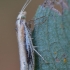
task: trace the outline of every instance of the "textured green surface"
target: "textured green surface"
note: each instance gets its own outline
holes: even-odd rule
[[[45,58],[45,60],[49,62],[49,64],[47,64],[41,59],[43,58],[40,58],[37,54],[36,57],[36,63],[35,70],[70,70],[70,11],[66,9],[66,10],[63,11],[63,15],[60,15],[56,12],[50,9],[49,7],[45,8],[41,6],[39,6],[36,13],[34,17],[34,19],[38,18],[41,18],[37,20],[35,20],[35,27],[32,35],[34,39],[33,40],[33,44],[38,47],[36,47],[38,52]],[[39,17],[43,17],[41,16],[47,16],[42,18]]]

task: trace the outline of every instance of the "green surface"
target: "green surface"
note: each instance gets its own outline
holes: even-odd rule
[[[49,62],[49,64],[47,64],[41,59],[43,58],[40,58],[36,53],[35,59],[36,57],[35,63],[36,61],[35,66],[35,70],[70,70],[70,11],[66,9],[63,11],[63,15],[60,15],[56,12],[50,9],[49,7],[45,8],[41,6],[39,6],[34,17],[34,19],[39,18],[40,18],[41,19],[35,20],[35,26],[34,30],[32,34],[33,39],[34,37],[33,42],[33,44],[38,47],[36,47],[36,48],[39,53],[43,56],[45,60]],[[42,18],[39,17],[41,17],[44,16],[46,16]]]

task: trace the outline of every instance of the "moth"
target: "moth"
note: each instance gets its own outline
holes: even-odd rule
[[[28,4],[29,4],[31,0],[27,0],[27,1],[23,7],[17,18],[16,24],[17,28],[17,33],[18,45],[19,49],[20,63],[20,70],[34,70],[34,52],[32,43],[31,38],[28,27],[27,28],[26,18],[25,20],[26,14],[26,12],[24,10]]]
[[[28,29],[27,23],[25,17],[26,19],[26,12],[24,11],[27,6],[31,1],[32,0],[27,0],[25,4],[21,10],[17,18],[16,24],[17,28],[17,33],[16,31],[17,35],[18,42],[19,54],[20,59],[19,57],[20,61],[20,70],[34,70],[35,63],[34,60],[34,51],[45,61],[43,57],[35,50],[33,44],[32,45],[32,40],[29,28]]]

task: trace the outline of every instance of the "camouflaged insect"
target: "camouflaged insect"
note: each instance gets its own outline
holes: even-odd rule
[[[32,0],[27,0],[27,1],[20,12],[17,18],[16,24],[17,28],[17,32],[15,33],[17,33],[18,45],[19,50],[20,64],[20,70],[34,70],[34,51],[33,48],[34,50],[33,46],[31,36],[29,32],[29,28],[27,27],[27,23],[25,18],[26,16],[26,12],[24,10],[31,1]]]

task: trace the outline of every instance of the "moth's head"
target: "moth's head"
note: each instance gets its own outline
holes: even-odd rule
[[[18,16],[17,19],[16,23],[16,27],[17,31],[21,31],[23,27],[23,24],[27,21],[25,20],[26,16],[26,12],[24,11],[25,12],[21,11]]]
[[[21,19],[25,19],[26,18],[26,14],[27,14],[25,10],[23,13],[22,11]]]
[[[24,11],[21,11],[18,16],[17,19],[25,19],[26,17],[26,11],[22,12]]]

